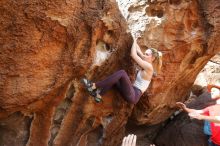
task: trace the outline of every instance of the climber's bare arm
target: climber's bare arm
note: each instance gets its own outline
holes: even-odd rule
[[[136,42],[135,40],[134,42],[131,49],[131,56],[135,61],[138,65],[146,71],[148,72],[152,72],[153,74],[153,68],[152,64],[148,63],[150,62],[144,61],[139,55],[138,57],[137,51],[137,47],[139,47],[137,43]]]

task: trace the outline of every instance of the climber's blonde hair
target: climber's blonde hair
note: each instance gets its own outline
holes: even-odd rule
[[[152,52],[152,56],[153,56],[156,58],[154,59],[152,65],[153,63],[153,67],[156,75],[157,74],[160,73],[162,65],[162,52],[161,52],[154,48],[149,48]]]

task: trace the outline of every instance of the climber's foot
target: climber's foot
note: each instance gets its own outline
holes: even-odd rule
[[[101,90],[99,89],[98,89],[94,92],[96,92],[96,96],[94,97],[96,102],[98,102],[96,103],[102,102],[102,96],[100,94]]]
[[[89,80],[85,78],[84,78],[80,81],[83,83],[87,90],[90,95],[94,97],[95,101],[98,103],[102,101],[102,98],[100,94],[101,90],[96,88],[97,89],[93,89],[93,83]]]
[[[91,88],[93,87],[93,83],[89,80],[85,78],[82,78],[81,81],[83,83],[90,95],[95,96],[96,96],[95,89]]]

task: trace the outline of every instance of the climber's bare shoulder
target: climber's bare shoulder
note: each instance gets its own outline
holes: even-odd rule
[[[153,67],[152,69],[142,70],[141,73],[141,77],[146,80],[151,80],[151,79],[153,75]]]

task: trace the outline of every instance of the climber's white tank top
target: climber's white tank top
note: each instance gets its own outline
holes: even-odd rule
[[[139,89],[140,89],[142,93],[144,93],[148,87],[150,83],[150,80],[146,80],[141,77],[141,71],[138,71],[136,79],[133,85]]]

